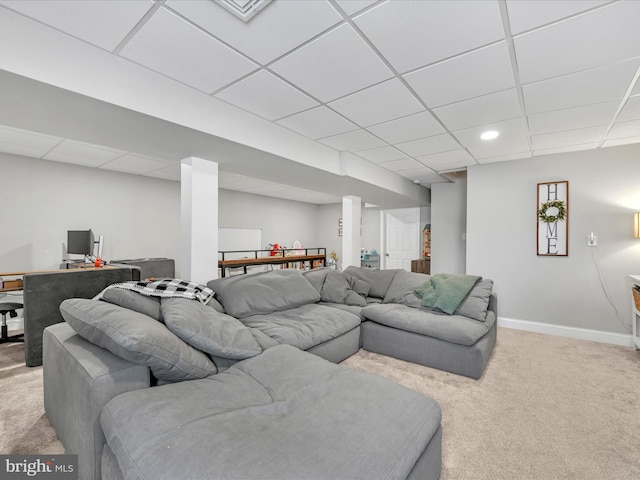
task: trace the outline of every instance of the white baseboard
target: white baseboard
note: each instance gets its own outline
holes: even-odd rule
[[[542,323],[524,320],[513,319],[502,317],[498,317],[498,326],[508,328],[552,335],[568,337],[582,340],[586,340],[629,347],[632,347],[632,338],[630,334],[624,334],[574,327]]]

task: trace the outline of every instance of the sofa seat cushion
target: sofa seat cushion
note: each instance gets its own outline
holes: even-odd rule
[[[240,319],[247,326],[259,330],[280,343],[294,346],[302,350],[306,350],[312,347],[337,337],[359,326],[361,321],[359,316],[339,309],[317,304],[311,304],[283,311],[276,312],[264,315],[256,315]]]
[[[325,302],[319,302],[319,305],[328,306],[326,307],[334,308],[351,313],[356,316],[361,317],[361,312],[364,307],[353,305],[348,305],[339,303]]]
[[[102,410],[101,423],[109,446],[116,458],[125,479],[265,479],[294,480],[406,478],[440,425],[442,413],[436,401],[383,378],[339,366],[289,346],[280,345],[267,350],[257,357],[239,362],[223,373],[206,379],[129,392],[112,399]]]
[[[482,322],[460,315],[450,315],[430,310],[414,308],[399,304],[380,304],[365,307],[362,311],[363,318],[382,325],[435,338],[456,344],[467,346],[473,345],[490,330],[495,322],[495,314],[487,315],[486,321]]]

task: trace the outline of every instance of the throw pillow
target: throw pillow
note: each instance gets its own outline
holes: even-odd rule
[[[163,321],[160,309],[160,298],[145,296],[133,291],[116,288],[108,288],[103,291],[102,300],[146,315],[159,321]]]
[[[177,298],[161,299],[161,311],[168,329],[190,345],[202,351],[218,357],[233,359],[243,359],[255,356],[263,351],[249,329],[240,321],[228,315],[217,312],[211,308],[196,301]]]
[[[203,353],[188,345],[167,329],[165,325],[144,314],[102,301],[86,299],[67,299],[61,303],[60,310],[64,319],[82,337],[120,357],[135,363],[148,366],[157,379],[170,382],[203,378],[217,372],[216,365]]]

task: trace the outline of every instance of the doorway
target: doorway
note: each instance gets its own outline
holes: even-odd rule
[[[420,231],[420,208],[408,208],[402,209],[384,210],[384,221],[386,233],[384,251],[384,269],[404,269],[411,272],[411,260],[417,259],[421,258]]]

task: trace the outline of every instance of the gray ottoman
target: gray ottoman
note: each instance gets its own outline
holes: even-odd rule
[[[101,423],[107,442],[102,458],[103,470],[113,476],[119,471],[123,478],[150,479],[276,479],[280,480],[363,479],[438,479],[441,469],[441,409],[434,400],[382,378],[335,365],[316,356],[286,345],[278,345],[255,357],[238,363],[225,372],[207,378],[128,392],[111,399],[102,410]]]

